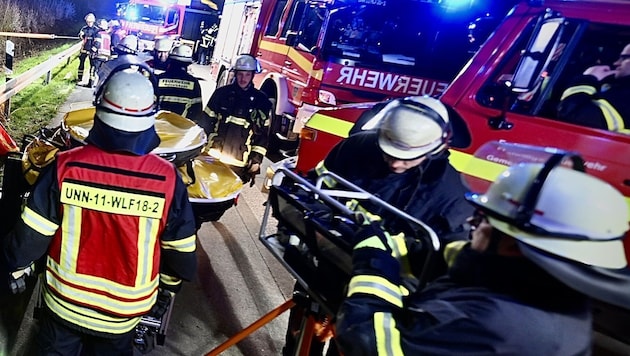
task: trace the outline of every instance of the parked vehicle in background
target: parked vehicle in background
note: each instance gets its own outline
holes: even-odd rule
[[[453,109],[456,148],[451,149],[451,162],[461,172],[483,181],[492,181],[498,172],[488,170],[488,165],[476,164],[474,153],[488,141],[501,140],[509,142],[558,148],[579,153],[585,159],[587,172],[605,180],[623,193],[630,200],[630,136],[623,133],[591,128],[558,119],[557,108],[562,94],[576,76],[581,75],[585,69],[597,64],[613,66],[625,45],[630,44],[630,5],[627,1],[609,0],[570,1],[566,0],[524,0],[515,7],[441,96],[441,100]],[[302,138],[297,164],[297,172],[305,173],[327,154],[334,144],[347,136],[355,121],[374,114],[368,110],[374,105],[346,105],[335,109],[323,109],[312,115],[302,133]],[[630,344],[630,312],[610,305],[595,302],[595,330],[626,344]],[[323,122],[337,122],[337,132],[327,133],[319,129]],[[500,157],[487,156],[483,159],[502,164]],[[630,256],[630,239],[625,240],[626,255]]]
[[[218,17],[217,13],[218,7],[214,2],[207,0],[130,0],[117,3],[117,12],[122,28],[129,34],[137,35],[140,41],[140,48],[149,51],[153,49],[155,37],[170,37],[175,40],[180,40],[186,42],[192,46],[201,37],[200,30],[200,25],[203,20],[207,24],[216,23]]]
[[[469,36],[469,24],[479,18],[484,18],[483,24],[498,23],[516,1],[494,0],[475,1],[447,0],[440,1],[412,0],[383,1],[379,0],[269,0],[248,2],[235,0],[225,2],[212,63],[214,80],[225,83],[230,65],[238,53],[250,53],[258,57],[264,74],[254,83],[274,101],[274,114],[271,124],[272,137],[270,151],[282,147],[281,142],[288,141],[296,142],[303,122],[317,109],[347,103],[378,101],[388,98],[412,95],[440,95],[482,42],[478,37]],[[473,32],[478,36],[485,27],[480,26]],[[490,27],[483,39],[492,31]]]

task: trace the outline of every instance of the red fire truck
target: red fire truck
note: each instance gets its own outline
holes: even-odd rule
[[[176,39],[190,40],[193,44],[200,36],[200,25],[203,20],[209,25],[216,22],[218,6],[213,2],[209,0],[131,0],[123,2],[117,3],[117,13],[123,29],[129,34],[137,35],[141,42],[142,46],[145,50],[152,50],[154,38],[167,36]]]
[[[213,58],[213,79],[223,85],[231,62],[236,54],[250,52],[260,60],[264,72],[255,78],[256,86],[267,94],[274,104],[274,116],[271,123],[272,137],[270,152],[283,140],[296,141],[302,122],[318,109],[348,103],[377,101],[393,97],[412,95],[440,95],[479,46],[480,40],[469,36],[469,23],[478,18],[486,18],[484,25],[493,20],[499,22],[515,1],[411,0],[269,0],[249,2],[234,0],[225,2]]]
[[[488,181],[494,179],[500,170],[488,170],[489,164],[473,164],[477,150],[489,141],[502,140],[515,143],[552,147],[580,153],[585,160],[587,172],[606,180],[626,196],[630,206],[630,136],[623,133],[591,128],[574,123],[558,120],[557,109],[562,94],[576,76],[592,65],[603,64],[613,66],[625,45],[630,44],[630,2],[617,0],[524,0],[515,7],[441,96],[442,101],[454,109],[454,116],[462,119],[456,133],[459,145],[451,150],[451,163],[465,175]],[[322,109],[311,117],[303,130],[297,165],[298,172],[305,172],[326,156],[333,145],[348,135],[349,130],[362,115],[371,114],[364,106],[350,105],[332,109]],[[596,304],[595,328],[607,335],[630,344],[628,329],[629,313],[612,306]],[[630,239],[625,240],[626,255],[630,257]],[[485,161],[493,161],[494,157],[485,157]],[[495,161],[501,166],[505,162]]]

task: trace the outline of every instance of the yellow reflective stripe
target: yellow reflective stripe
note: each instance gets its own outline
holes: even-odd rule
[[[115,214],[137,216],[142,216],[154,218],[161,218],[164,210],[165,198],[161,196],[156,196],[132,192],[119,190],[114,187],[108,189],[63,181],[61,187],[61,202],[65,204],[77,206],[97,211]]]
[[[590,85],[578,85],[566,89],[563,93],[560,100],[563,100],[569,96],[580,93],[583,93],[588,95],[592,95],[596,94],[597,90],[596,88]]]
[[[306,58],[301,52],[296,50],[292,47],[290,47],[288,52],[288,56],[291,61],[295,64],[302,70],[308,73],[309,72],[311,71],[313,67],[313,63]]]
[[[161,273],[160,276],[160,283],[170,286],[177,286],[181,284],[182,284],[182,280],[176,277]]]
[[[194,252],[196,249],[196,235],[194,234],[189,237],[177,240],[167,241],[161,240],[161,247],[168,250],[175,250],[181,252]]]
[[[60,252],[60,267],[54,270],[62,271],[61,275],[69,278],[73,278],[67,274],[63,273],[63,271],[75,271],[77,263],[80,245],[82,208],[70,205],[64,205],[64,212],[62,220],[62,235],[63,247]]]
[[[267,149],[261,146],[259,146],[255,145],[251,147],[251,151],[259,153],[264,156],[267,152]]]
[[[350,122],[337,118],[336,118],[317,112],[306,122],[305,126],[311,128],[315,129],[319,131],[331,134],[344,138],[348,137],[350,130],[355,123]]]
[[[626,128],[622,117],[616,109],[607,101],[603,99],[594,100],[594,102],[599,108],[602,112],[607,124],[608,129],[611,131],[620,131]]]
[[[164,102],[182,104],[190,104],[201,103],[201,98],[190,98],[174,96],[161,96],[160,98],[160,102]]]
[[[390,247],[392,250],[392,254],[395,258],[399,259],[403,257],[408,255],[408,252],[403,233],[398,234],[390,237],[389,242]]]
[[[209,108],[211,107],[206,106],[204,109],[204,113],[205,113],[212,118],[216,118],[217,116],[215,112],[211,109]]]
[[[193,90],[194,88],[194,82],[188,80],[168,78],[161,78],[158,82],[158,87],[163,88],[176,88],[180,89]]]
[[[507,167],[507,166],[494,162],[489,161],[482,158],[478,158],[466,153],[454,150],[450,150],[449,162],[453,165],[453,167],[461,173],[464,174],[489,181],[494,181]]]
[[[122,334],[132,330],[138,323],[141,317],[126,318],[122,317],[115,317],[95,311],[95,310],[70,303],[62,299],[51,292],[44,288],[43,296],[46,304],[51,311],[61,318],[71,323],[88,329],[111,334]]]
[[[328,170],[325,166],[323,160],[316,165],[315,169],[316,175],[321,176],[328,172]],[[332,188],[336,186],[337,184],[336,180],[333,178],[329,176],[324,176],[323,181],[323,182],[328,188]],[[350,209],[354,210],[353,208]]]
[[[461,240],[459,241],[454,241],[446,245],[444,249],[443,255],[448,267],[451,267],[454,263],[461,250],[470,242],[465,240]]]
[[[374,327],[377,349],[377,355],[398,356],[404,355],[401,345],[400,332],[396,327],[396,323],[391,313],[377,312],[374,315]]]
[[[67,269],[61,264],[57,264],[50,256],[47,260],[47,282],[56,289],[60,291],[64,295],[83,298],[89,306],[90,300],[96,293],[83,289],[79,290],[72,286],[67,284],[79,285],[85,288],[89,288],[104,293],[108,293],[119,298],[130,299],[134,299],[147,298],[153,293],[159,282],[157,276],[152,280],[145,284],[132,286],[118,283],[108,279],[91,275],[77,273],[75,268]],[[144,303],[143,301],[129,302],[125,302],[118,300],[113,300],[115,304],[136,303]]]
[[[26,206],[23,211],[21,217],[24,223],[32,229],[45,236],[52,236],[57,230],[59,226],[37,213],[33,210]]]
[[[362,293],[376,296],[398,307],[402,308],[402,295],[400,287],[390,282],[386,279],[382,277],[370,275],[360,275],[352,277],[352,278],[349,284],[348,293],[348,297],[358,293]]]
[[[263,49],[280,54],[286,54],[288,51],[288,46],[286,45],[279,44],[266,40],[262,40],[260,43],[259,48]]]
[[[356,250],[362,248],[374,248],[386,251],[386,249],[382,241],[377,236],[373,236],[368,238],[361,241],[355,245],[354,250]]]
[[[229,115],[225,120],[225,123],[233,123],[239,126],[241,126],[247,129],[250,125],[250,122],[246,119],[233,116]]]
[[[158,239],[158,235],[160,227],[160,220],[141,217],[139,219],[138,236],[137,243],[138,255],[135,285],[145,285],[153,281],[152,271],[155,252],[154,246],[155,247]]]

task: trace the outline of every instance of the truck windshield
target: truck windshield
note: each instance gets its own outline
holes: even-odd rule
[[[165,19],[165,7],[152,5],[142,5],[130,4],[125,8],[124,16],[127,20],[132,21],[141,21],[153,23],[160,24],[164,23]]]
[[[481,15],[465,9],[450,9],[431,3],[415,1],[386,1],[383,5],[367,4],[356,4],[330,10],[327,27],[322,46],[322,54],[327,60],[349,66],[358,66],[396,72],[414,73],[434,77],[453,77],[472,55],[473,47],[470,43],[469,32],[469,24]],[[503,18],[504,13],[497,17],[496,24]]]

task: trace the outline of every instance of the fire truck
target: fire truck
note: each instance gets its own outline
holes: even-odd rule
[[[200,26],[202,21],[208,26],[218,20],[216,12],[219,8],[215,3],[209,0],[130,0],[123,2],[117,3],[117,15],[120,20],[123,29],[129,34],[137,35],[141,43],[142,48],[146,50],[152,50],[155,37],[170,37],[174,39],[188,41],[192,44],[200,38]]]
[[[488,142],[501,140],[514,143],[558,148],[579,153],[585,160],[586,172],[607,181],[626,196],[630,206],[630,136],[622,133],[588,127],[558,118],[557,108],[563,93],[579,75],[592,65],[612,65],[618,60],[623,47],[630,43],[630,2],[616,0],[522,0],[501,23],[440,97],[441,101],[453,109],[452,116],[456,146],[451,149],[450,161],[463,174],[487,182],[493,180],[501,169],[489,170],[487,164],[476,164],[475,153]],[[320,110],[310,117],[302,131],[296,170],[304,174],[322,160],[334,145],[348,135],[354,124],[374,114],[378,106],[355,104]],[[609,305],[595,304],[595,328],[604,334],[630,345],[629,329],[630,312]],[[506,166],[498,157],[486,156],[484,160]],[[625,240],[626,255],[630,257],[630,239]]]
[[[483,40],[469,36],[469,23],[479,18],[486,18],[484,25],[492,21],[499,22],[515,1],[411,0],[275,0],[253,1],[233,0],[225,2],[212,63],[212,78],[222,86],[228,81],[230,64],[238,53],[251,53],[259,59],[264,72],[254,78],[255,83],[272,101],[274,108],[271,124],[271,139],[269,151],[293,146],[284,142],[296,142],[303,122],[317,109],[348,103],[378,101],[388,98],[412,95],[440,95]]]

